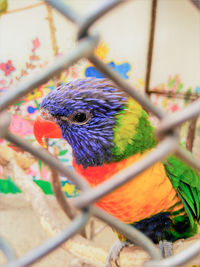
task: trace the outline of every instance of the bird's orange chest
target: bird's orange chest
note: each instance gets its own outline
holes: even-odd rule
[[[85,169],[81,166],[83,165],[77,165],[75,162],[75,160],[73,160],[73,166],[76,172],[82,175],[89,183],[92,187],[93,187],[101,183],[110,178],[110,177],[118,172],[123,169],[123,164],[122,166],[121,162],[116,162],[108,164],[105,164],[101,166],[92,167],[88,167]]]
[[[162,211],[166,211],[177,202],[176,193],[172,186],[172,185],[165,173],[164,166],[160,162],[155,164],[118,189],[101,199],[97,204],[102,209],[123,221],[127,223],[132,223],[151,216]],[[139,160],[142,156],[140,153],[121,161],[102,165],[104,166],[91,167],[83,168],[82,165],[77,165],[73,160],[73,166],[76,172],[84,177],[89,183],[93,187],[105,181],[115,174]]]

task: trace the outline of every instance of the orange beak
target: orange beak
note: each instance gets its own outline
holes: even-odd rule
[[[41,146],[46,147],[46,145],[43,140],[43,138],[62,138],[61,130],[60,130],[59,126],[55,123],[47,120],[43,120],[40,116],[38,116],[35,121],[34,124],[33,132],[35,137],[37,141]]]

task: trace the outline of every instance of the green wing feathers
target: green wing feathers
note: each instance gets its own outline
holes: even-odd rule
[[[186,211],[188,215],[190,221],[193,226],[195,222],[200,222],[200,173],[199,173],[182,161],[176,157],[175,156],[171,156],[164,162],[164,166],[167,174],[173,186],[177,192],[183,203]]]

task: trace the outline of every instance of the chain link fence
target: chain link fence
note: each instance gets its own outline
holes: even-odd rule
[[[78,31],[77,38],[78,45],[70,55],[65,55],[58,59],[36,76],[30,76],[16,87],[15,90],[11,90],[2,95],[0,99],[0,137],[5,139],[15,144],[47,164],[54,172],[53,186],[57,200],[64,208],[67,214],[68,205],[65,197],[58,198],[63,194],[59,185],[59,177],[56,172],[64,175],[74,183],[82,192],[79,197],[75,198],[71,203],[82,212],[77,216],[72,214],[72,220],[66,229],[56,236],[18,259],[13,250],[5,240],[0,239],[0,248],[9,262],[3,266],[12,267],[28,266],[49,253],[66,241],[78,232],[84,227],[91,215],[95,216],[104,221],[127,237],[130,241],[146,250],[152,259],[144,264],[146,266],[151,267],[162,266],[180,266],[185,264],[191,259],[200,253],[200,239],[182,252],[166,259],[162,259],[157,249],[150,239],[134,228],[121,222],[94,206],[93,203],[127,182],[153,164],[163,159],[167,156],[173,153],[200,172],[200,166],[199,162],[179,146],[179,138],[178,131],[181,125],[186,121],[196,117],[200,114],[200,100],[197,100],[184,109],[173,114],[168,114],[158,107],[153,104],[147,96],[139,93],[116,73],[113,69],[106,65],[98,58],[94,55],[94,50],[98,43],[100,35],[90,32],[90,28],[94,25],[97,20],[101,18],[117,6],[122,4],[126,4],[126,1],[118,0],[111,0],[106,2],[102,2],[102,6],[84,18],[75,13],[70,7],[61,1],[55,0],[47,0],[45,1],[77,26]],[[105,182],[92,189],[89,186],[82,178],[67,168],[53,156],[43,149],[39,150],[33,146],[14,135],[9,131],[10,117],[6,110],[11,105],[18,99],[49,80],[52,76],[57,75],[82,58],[87,58],[99,70],[106,76],[113,81],[123,90],[136,100],[147,110],[157,117],[161,122],[156,131],[156,135],[160,141],[158,146],[144,158],[135,164],[129,167]],[[199,1],[193,1],[199,8]],[[155,4],[155,0],[151,4]]]

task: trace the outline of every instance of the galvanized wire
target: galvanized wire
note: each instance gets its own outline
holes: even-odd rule
[[[89,37],[82,39],[76,49],[69,54],[63,56],[56,59],[54,63],[48,65],[44,70],[39,72],[40,73],[35,73],[31,75],[17,86],[14,90],[9,90],[1,96],[0,101],[0,111],[4,110],[5,109],[10,105],[14,103],[19,98],[30,92],[30,91],[47,82],[52,76],[60,74],[64,69],[66,69],[83,57],[85,57],[90,54],[91,54],[95,47],[96,47],[98,40],[98,36],[87,36]]]
[[[193,118],[197,117],[200,113],[200,99],[198,99],[188,106],[182,110],[176,112],[174,116],[174,114],[170,114],[164,119],[161,122],[158,129],[157,130],[157,135],[160,136],[164,135],[174,129],[174,128],[179,126],[185,122]]]
[[[92,207],[91,209],[91,213],[98,218],[102,220],[108,224],[112,227],[116,229],[122,234],[129,240],[133,242],[133,244],[135,244],[142,247],[148,252],[152,259],[158,260],[162,257],[161,256],[158,250],[151,240],[147,237],[140,231],[130,225],[126,225],[115,218],[109,214],[100,209],[96,207]]]
[[[6,238],[0,237],[0,251],[2,251],[2,252],[5,256],[8,261],[12,261],[16,259],[16,256],[14,251],[10,244],[9,244],[7,240],[4,239]]]
[[[30,153],[47,164],[52,168],[53,168],[59,172],[63,175],[67,177],[80,189],[85,190],[89,188],[89,186],[85,180],[80,176],[71,171],[68,167],[67,169],[64,164],[63,164],[53,156],[49,153],[43,149],[38,149],[38,147],[33,146],[21,139],[17,136],[14,135],[8,131],[4,138],[20,147],[24,150]]]
[[[146,267],[161,267],[159,266],[166,267],[171,267],[182,266],[188,263],[193,257],[197,256],[200,252],[200,240],[197,241],[189,247],[187,248],[183,251],[179,253],[172,257],[167,258],[159,261],[153,261],[153,260],[143,265]]]
[[[6,264],[1,267],[22,267],[28,266],[38,260],[45,256],[65,242],[67,240],[72,237],[85,226],[90,216],[89,210],[85,209],[82,213],[82,214],[76,217],[68,226],[68,227],[59,234],[47,241],[43,244],[32,250],[19,259],[13,260],[14,261],[10,261]]]
[[[78,31],[77,38],[79,40],[83,38],[88,35],[88,31],[91,26],[94,25],[95,22],[111,10],[120,4],[121,4],[128,0],[111,0],[109,1],[108,1],[102,5],[96,10],[96,9],[90,14],[89,14],[83,22]]]
[[[95,67],[99,69],[99,71],[115,82],[118,86],[136,100],[145,108],[149,111],[153,113],[155,115],[160,119],[164,118],[164,116],[167,116],[166,112],[159,107],[154,105],[147,96],[144,95],[135,90],[136,89],[123,79],[121,77],[116,71],[109,66],[103,63],[98,57],[93,54],[87,58],[95,65]]]
[[[167,114],[164,110],[154,105],[147,96],[140,94],[130,85],[121,78],[113,69],[106,65],[98,58],[94,54],[94,50],[98,42],[98,36],[89,34],[90,27],[99,19],[114,8],[125,1],[120,0],[104,2],[98,9],[84,17],[79,15],[71,9],[68,5],[61,1],[55,0],[45,0],[48,4],[57,9],[60,13],[77,26],[77,34],[78,44],[74,51],[69,55],[63,56],[38,74],[33,75],[20,84],[14,89],[8,91],[3,94],[0,99],[0,136],[15,144],[43,161],[50,166],[50,168],[64,175],[80,188],[83,192],[78,198],[73,200],[72,203],[75,207],[81,209],[81,215],[73,219],[70,225],[64,231],[42,245],[28,253],[20,259],[12,259],[8,258],[9,262],[6,266],[15,267],[27,266],[49,253],[79,231],[84,226],[91,214],[103,220],[127,237],[127,238],[147,251],[152,259],[144,266],[177,266],[185,263],[200,252],[199,243],[198,241],[183,252],[171,257],[167,259],[160,259],[160,256],[151,240],[132,227],[128,226],[102,211],[91,205],[97,200],[130,180],[150,166],[172,153],[176,154],[195,168],[200,170],[199,164],[197,160],[190,156],[178,145],[179,141],[177,130],[184,121],[194,118],[200,114],[200,104],[199,100],[195,102],[180,112],[177,112],[172,115]],[[63,70],[68,68],[81,58],[87,58],[106,76],[112,80],[123,90],[136,100],[146,109],[158,117],[161,121],[160,125],[157,129],[157,136],[162,140],[156,148],[135,164],[124,170],[107,181],[93,189],[78,175],[71,171],[49,153],[43,149],[38,150],[38,148],[28,143],[9,132],[8,128],[10,123],[10,118],[5,110],[18,99],[37,87],[48,81],[51,77],[58,74]],[[60,187],[55,187],[56,192],[55,196],[58,197]],[[54,177],[54,183],[57,183],[58,178]],[[9,247],[4,253],[8,253]],[[62,198],[62,205],[65,205]]]
[[[78,25],[83,23],[83,18],[75,12],[67,5],[61,0],[45,0],[46,4],[47,3],[56,9],[65,17],[72,22]]]

